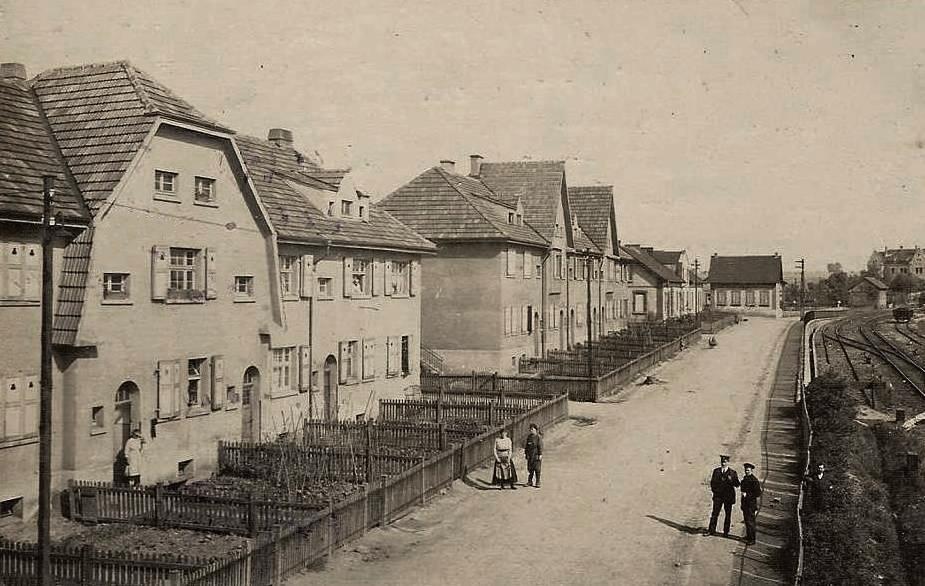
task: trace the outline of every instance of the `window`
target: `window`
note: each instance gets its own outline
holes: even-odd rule
[[[759,296],[759,306],[766,307],[770,306],[770,290],[761,290]]]
[[[751,289],[745,291],[745,300],[747,306],[755,306],[755,291]]]
[[[390,285],[392,294],[398,296],[409,294],[410,275],[410,262],[406,261],[393,261],[391,263],[392,270],[391,281]]]
[[[280,286],[283,298],[292,298],[296,297],[297,287],[297,269],[299,262],[299,258],[294,256],[279,256],[280,266],[279,270],[280,274]]]
[[[187,405],[191,406],[199,404],[202,396],[201,392],[203,383],[202,377],[203,369],[205,362],[204,358],[188,359],[187,388]]]
[[[534,325],[534,318],[533,313],[532,306],[526,306],[526,332],[529,334],[533,333]]]
[[[632,265],[631,265],[627,267],[627,280],[628,282],[632,282],[634,278],[634,269]]]
[[[234,290],[236,299],[253,299],[254,295],[254,280],[253,276],[239,276],[235,276],[235,281]]]
[[[343,200],[341,202],[341,215],[346,217],[352,216],[353,212],[353,201]]]
[[[38,436],[39,376],[18,376],[20,377],[0,378],[0,440],[13,439]]]
[[[562,253],[556,253],[556,274],[559,279],[564,279],[563,266],[563,262]]]
[[[403,376],[407,375],[411,372],[410,351],[410,336],[401,336],[401,372]]]
[[[332,217],[333,217],[335,208],[335,202],[333,201],[329,201],[328,204],[327,212],[327,216]]]
[[[195,202],[204,203],[214,203],[215,199],[215,180],[210,178],[195,176],[194,197]]]
[[[359,216],[361,219],[365,219],[365,206],[360,205],[358,209],[359,215]]]
[[[356,382],[360,377],[360,366],[359,341],[348,341],[343,343],[342,358],[342,370],[344,382]]]
[[[511,335],[512,331],[512,324],[511,307],[507,306],[504,309],[504,335],[506,336]]]
[[[160,193],[175,194],[177,190],[177,174],[169,171],[155,170],[155,190]]]
[[[238,393],[235,386],[231,385],[226,387],[226,400],[229,405],[235,404],[239,402],[239,398]]]
[[[177,469],[177,477],[187,477],[192,476],[193,472],[194,472],[193,459],[186,459],[178,462]]]
[[[291,347],[277,348],[272,350],[273,357],[272,371],[273,391],[279,393],[292,391],[295,387],[293,382],[295,371],[293,364],[295,353],[295,346]]]
[[[534,265],[535,275],[537,279],[542,277],[542,254],[536,254],[534,258],[535,266]]]
[[[508,248],[506,251],[506,276],[515,276],[516,256],[516,250],[512,248]]]
[[[733,306],[741,306],[741,290],[731,290],[731,303],[729,303]]]
[[[22,517],[22,497],[16,497],[0,501],[0,518],[16,516]]]
[[[259,381],[259,376],[255,368],[250,368],[245,371],[242,382],[241,393],[241,401],[242,405],[250,405],[255,386]]]
[[[353,295],[371,295],[372,273],[372,261],[360,258],[354,258],[352,270],[352,291]]]
[[[516,258],[516,262],[514,275],[526,274],[524,269],[525,265],[525,251],[517,251]]]
[[[508,215],[508,222],[509,224],[513,224],[514,222],[514,214],[513,212],[509,212]]]
[[[90,421],[91,431],[99,431],[105,429],[104,410],[103,406],[95,406],[91,408],[91,419]]]
[[[633,314],[645,314],[647,311],[647,297],[645,292],[633,292]]]
[[[524,278],[528,278],[532,277],[532,271],[534,266],[533,253],[529,251],[525,251],[523,254],[523,274]]]
[[[715,295],[716,297],[716,306],[727,306],[727,290],[717,290]]]
[[[42,256],[40,244],[27,244],[15,242],[0,242],[0,300],[4,301],[25,302],[39,302],[41,297],[41,276]]]
[[[129,274],[125,273],[104,273],[103,278],[103,300],[125,300],[129,299]]]
[[[196,289],[196,277],[198,250],[177,248],[170,248],[170,289],[176,291],[189,291]]]
[[[320,277],[317,279],[318,287],[318,297],[324,299],[333,299],[333,279],[328,277]]]
[[[518,225],[522,225],[522,223],[523,219],[521,214],[517,214],[516,217],[516,224]]]

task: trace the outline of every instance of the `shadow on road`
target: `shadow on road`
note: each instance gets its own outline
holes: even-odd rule
[[[646,517],[652,519],[672,528],[681,532],[694,535],[699,535],[703,533],[705,529],[704,527],[694,527],[682,524],[653,515],[646,515]]]
[[[462,480],[465,485],[475,489],[484,491],[489,490],[500,490],[497,486],[493,485],[489,482],[479,479],[473,479],[467,475],[462,478]]]

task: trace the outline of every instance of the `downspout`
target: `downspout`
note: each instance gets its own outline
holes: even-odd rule
[[[546,332],[547,324],[546,320],[547,312],[546,303],[548,292],[547,269],[546,263],[551,254],[551,248],[547,248],[541,262],[541,309],[540,322],[541,358],[546,358]]]

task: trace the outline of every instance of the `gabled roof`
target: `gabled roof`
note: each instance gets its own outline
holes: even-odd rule
[[[680,261],[682,251],[672,251],[654,250],[654,249],[649,253],[662,264],[667,265],[676,266]]]
[[[653,256],[648,252],[652,249],[647,249],[639,245],[634,245],[628,244],[621,246],[621,256],[623,252],[637,263],[641,265],[662,280],[668,282],[682,282],[681,277],[671,270],[667,268]]]
[[[381,205],[370,204],[368,221],[353,221],[329,217],[313,205],[296,187],[302,187],[335,193],[346,172],[341,170],[324,170],[317,167],[292,148],[276,145],[268,141],[246,136],[236,136],[234,140],[238,144],[250,177],[280,239],[309,243],[359,247],[385,248],[429,252],[435,250],[435,245],[389,214]]]
[[[882,258],[885,263],[898,264],[905,264],[911,262],[915,255],[919,250],[917,246],[916,248],[910,248],[888,249],[882,253]]]
[[[148,75],[124,61],[54,69],[39,74],[33,81],[32,85],[60,147],[61,152],[89,208],[95,213],[118,183],[158,116],[185,122],[224,132],[232,132],[210,119]]]
[[[479,180],[471,177],[450,173],[440,167],[434,167],[425,171],[381,200],[380,205],[406,224],[427,238],[437,241],[500,240],[546,247],[547,241],[525,220],[523,224],[509,223],[509,215],[516,212],[516,203],[501,203],[501,199]]]
[[[562,197],[562,190],[565,183],[565,161],[521,161],[519,162],[483,162],[480,167],[479,179],[497,196],[510,204],[520,198],[524,207],[525,220],[543,237],[551,242],[555,231],[556,210]]]
[[[775,255],[733,256],[725,256],[713,255],[711,259],[708,280],[711,284],[774,284],[784,282],[782,268],[781,256]]]
[[[606,250],[607,246],[608,231],[611,221],[615,216],[613,197],[613,185],[601,185],[599,186],[569,186],[568,191],[571,213],[575,215],[581,229],[600,250]]]
[[[30,89],[23,83],[12,81],[0,81],[0,217],[40,221],[43,214],[43,175],[55,175],[54,213],[59,214],[64,222],[83,224],[89,222],[89,214],[83,204],[79,194],[70,181],[68,173],[56,150],[53,138],[41,115]]]
[[[879,290],[888,290],[890,287],[875,277],[866,276],[850,288],[850,291],[861,285],[867,284]]]
[[[603,251],[587,236],[579,225],[577,230],[573,230],[573,240],[574,248],[578,253],[587,250],[595,254],[599,254]]]

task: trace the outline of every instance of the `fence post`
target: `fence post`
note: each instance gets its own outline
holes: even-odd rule
[[[94,580],[92,574],[92,565],[91,561],[92,551],[92,546],[86,544],[81,547],[80,554],[80,582],[81,586],[94,584]]]
[[[181,581],[182,574],[180,569],[171,569],[169,573],[169,586],[180,586],[182,582]]]
[[[424,505],[426,501],[426,479],[425,475],[426,461],[426,456],[422,455],[420,464],[421,486],[421,504]]]
[[[155,526],[161,527],[165,520],[164,501],[164,487],[162,482],[158,482],[155,486],[155,505],[154,509],[155,513]]]
[[[280,525],[274,525],[272,532],[272,540],[273,544],[272,551],[272,584],[277,585],[282,583],[282,570],[281,533],[281,529]]]
[[[436,422],[438,423],[443,420],[443,410],[444,398],[442,390],[438,398],[436,408]]]
[[[248,495],[248,531],[251,538],[256,538],[258,533],[257,512],[257,505],[255,500],[253,491],[250,491]]]
[[[367,484],[364,484],[363,491],[364,492],[363,499],[364,506],[363,509],[363,532],[364,534],[368,531],[369,527],[369,482],[372,480],[367,480]]]
[[[441,421],[439,425],[439,447],[441,452],[446,450],[447,444],[447,438],[446,423]]]
[[[490,403],[488,407],[489,407],[489,426],[492,427],[495,425],[495,405],[494,403]]]
[[[326,526],[327,534],[327,557],[330,558],[333,553],[334,547],[334,511],[333,496],[328,496],[328,513]]]
[[[372,420],[367,420],[366,431],[366,482],[368,483],[372,481],[373,470],[372,439]]]
[[[381,487],[380,491],[382,500],[382,517],[381,526],[386,527],[389,523],[388,497],[387,493],[388,489],[387,480],[387,475],[383,474],[381,476]]]

